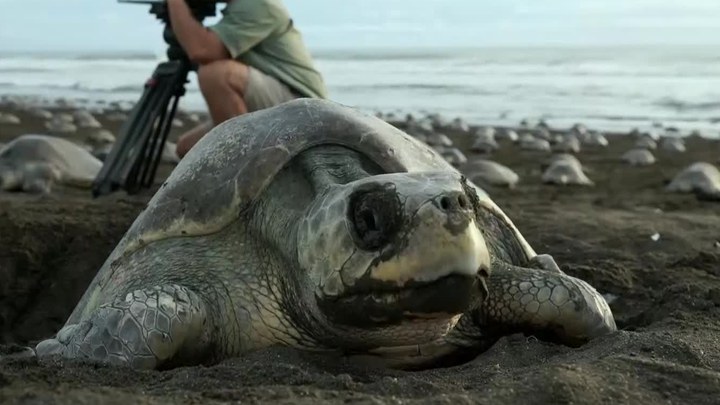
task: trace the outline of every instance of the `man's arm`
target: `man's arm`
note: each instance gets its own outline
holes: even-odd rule
[[[167,0],[167,4],[169,12],[172,29],[178,41],[188,56],[191,61],[200,65],[208,64],[217,60],[229,59],[230,55],[226,47],[217,35],[213,32],[205,27],[193,17],[190,9],[185,2],[185,0]]]

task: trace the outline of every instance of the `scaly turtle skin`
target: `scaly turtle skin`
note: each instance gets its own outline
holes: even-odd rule
[[[326,100],[300,99],[229,120],[215,128],[182,160],[108,258],[58,335],[37,345],[37,356],[82,357],[140,368],[158,368],[214,362],[273,344],[370,358],[392,367],[428,367],[457,355],[467,360],[468,352],[478,353],[507,333],[525,332],[573,345],[616,331],[613,315],[604,299],[587,283],[562,273],[549,255],[537,255],[510,220],[491,199],[428,146],[379,119]]]

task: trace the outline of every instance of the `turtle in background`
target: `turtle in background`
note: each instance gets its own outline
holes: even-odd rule
[[[685,168],[674,176],[672,180],[665,186],[666,191],[677,193],[693,193],[701,200],[720,201],[720,170],[712,164],[707,162],[695,162]]]
[[[68,140],[52,136],[39,134],[25,134],[14,139],[0,148],[0,190],[46,194],[51,192],[54,186],[58,184],[81,189],[89,189],[94,179],[102,167],[102,162],[96,158],[84,148]]]
[[[180,162],[104,263],[59,333],[35,346],[35,355],[82,358],[145,369],[212,363],[273,344],[336,353],[401,369],[431,367],[450,359],[469,360],[505,334],[523,332],[573,347],[616,330],[615,320],[605,299],[589,283],[563,273],[550,255],[536,253],[506,214],[481,190],[427,145],[375,117],[326,100],[300,99],[229,120],[212,129]]]

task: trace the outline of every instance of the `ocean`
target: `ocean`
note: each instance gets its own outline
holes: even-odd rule
[[[610,131],[625,131],[635,127],[648,128],[657,123],[678,128],[686,133],[696,129],[710,136],[720,136],[720,55],[714,47],[694,47],[488,48],[467,49],[339,50],[313,50],[317,67],[325,78],[332,100],[369,111],[393,112],[397,114],[437,112],[449,118],[460,117],[471,123],[501,125],[517,124],[522,119],[545,119],[551,126],[564,127],[580,121],[590,127]],[[130,52],[61,54],[47,52],[19,53],[0,53],[0,95],[16,94],[112,101],[136,101],[141,92],[143,84],[158,62],[164,60],[164,54]],[[180,107],[189,110],[204,110],[204,104],[193,73]]]

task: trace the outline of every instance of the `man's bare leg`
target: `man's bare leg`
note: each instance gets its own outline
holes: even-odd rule
[[[192,129],[184,134],[178,139],[176,151],[180,159],[214,126],[236,116],[247,113],[247,107],[243,98],[247,83],[249,71],[247,66],[237,61],[228,59],[200,66],[198,70],[198,81],[201,92],[207,104],[212,121],[212,123],[204,123]]]
[[[189,152],[190,148],[194,145],[208,132],[214,127],[213,120],[208,120],[201,123],[184,133],[179,139],[176,145],[176,154],[181,158]]]

